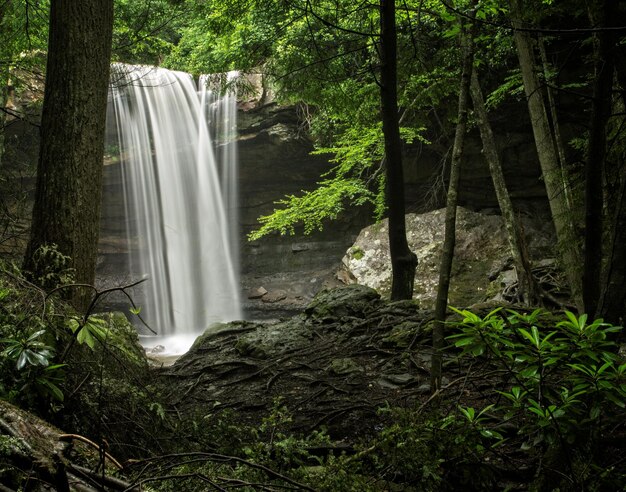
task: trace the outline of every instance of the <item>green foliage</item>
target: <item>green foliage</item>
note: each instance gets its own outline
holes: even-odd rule
[[[385,200],[385,180],[382,171],[382,160],[384,152],[382,124],[378,124],[372,127],[348,127],[333,147],[319,147],[312,154],[334,154],[330,161],[338,165],[325,174],[329,178],[318,183],[318,188],[298,196],[292,195],[275,203],[282,206],[270,215],[260,217],[261,228],[249,234],[248,238],[253,241],[276,230],[281,234],[295,234],[295,226],[301,223],[305,234],[309,234],[316,230],[322,230],[325,220],[334,220],[349,206],[373,205],[375,219],[381,219],[386,209]],[[420,133],[424,129],[401,128],[401,135],[407,144],[417,140],[427,143]]]
[[[280,101],[305,104],[312,108],[308,121],[318,154],[331,154],[337,166],[318,183],[320,190],[307,192],[298,197],[290,196],[277,203],[280,207],[271,215],[260,218],[261,228],[249,236],[255,239],[273,231],[291,234],[300,222],[307,233],[320,229],[324,221],[334,219],[347,206],[374,205],[374,217],[379,218],[385,213],[385,184],[381,167],[383,148],[378,77],[379,54],[376,45],[379,27],[377,9],[364,5],[355,6],[347,2],[320,1],[270,2],[262,0],[228,0],[224,2],[190,2],[190,20],[181,31],[181,39],[166,61],[168,66],[197,73],[208,73],[236,69],[255,72],[261,71]],[[446,8],[434,1],[422,10],[422,3],[410,1],[398,9],[400,70],[399,95],[402,114],[402,137],[406,145],[429,145],[424,135],[432,124],[429,114],[434,106],[455,100],[458,57],[456,41],[441,41],[442,26],[457,23],[456,16],[446,16]],[[453,123],[444,110],[438,109],[437,121],[449,129]],[[485,11],[497,9],[485,5]]]
[[[0,339],[0,343],[7,345],[1,355],[16,361],[16,370],[21,370],[28,365],[47,367],[53,354],[53,348],[45,344],[40,338],[46,333],[45,330],[40,330],[34,333],[17,338]]]
[[[335,219],[344,209],[349,199],[353,204],[360,205],[374,202],[374,197],[371,191],[364,186],[362,181],[354,179],[344,179],[342,180],[327,180],[319,183],[320,187],[315,190],[305,193],[300,197],[292,195],[275,203],[286,207],[274,211],[272,215],[260,217],[259,222],[263,225],[257,230],[248,235],[249,240],[255,240],[276,230],[282,234],[295,234],[295,225],[302,222],[306,234],[323,229],[323,221],[327,219]]]
[[[503,103],[506,98],[510,97],[519,98],[523,96],[524,92],[523,84],[520,71],[518,70],[506,77],[503,83],[489,94],[485,102],[486,108],[490,110],[496,108]]]
[[[224,72],[235,69],[245,71],[263,64],[271,52],[273,42],[280,38],[279,34],[284,28],[283,21],[288,11],[280,2],[267,2],[251,0],[221,0],[223,1],[189,2],[185,5],[186,22],[178,32],[180,38],[165,60],[165,66],[187,71],[195,74]]]
[[[65,401],[64,394],[67,381],[67,368],[72,365],[65,359],[70,353],[75,341],[92,354],[108,343],[108,350],[121,360],[129,360],[142,370],[146,366],[145,357],[136,343],[137,333],[122,314],[79,316],[70,307],[24,280],[18,268],[0,261],[0,397],[42,412],[59,409],[60,402]],[[45,270],[44,279],[51,287],[65,281],[67,257],[59,254],[55,247],[41,249],[38,260],[52,262]]]
[[[587,315],[576,316],[566,310],[564,319],[556,321],[553,316],[539,309],[527,314],[497,309],[482,317],[468,311],[455,310],[463,319],[453,323],[454,334],[447,338],[462,351],[462,357],[489,357],[493,364],[506,371],[498,393],[504,398],[496,405],[490,405],[487,409],[501,420],[515,422],[521,437],[520,449],[533,454],[539,449],[542,454],[558,457],[560,468],[570,486],[592,482],[598,478],[588,467],[581,469],[575,465],[581,460],[600,465],[597,446],[604,436],[623,423],[623,410],[626,406],[626,362],[619,357],[615,337],[623,328],[605,323],[600,319],[589,322]]]
[[[47,47],[49,0],[30,0],[25,2],[5,1],[0,6],[0,86],[2,90],[0,94],[4,94],[4,89],[10,80],[18,98],[23,91],[32,90],[33,76],[43,72],[45,65],[45,52]]]
[[[494,485],[495,481],[493,474],[488,468],[482,466],[485,460],[504,439],[497,431],[492,430],[493,418],[487,415],[489,408],[479,412],[470,407],[457,406],[452,410],[444,412],[444,406],[433,405],[430,409],[425,407],[402,409],[389,407],[381,409],[383,415],[388,414],[392,420],[381,432],[375,443],[376,454],[381,468],[390,468],[419,490],[431,491],[440,490],[454,490],[461,487],[468,490],[482,490]]]
[[[67,322],[71,332],[75,334],[77,342],[86,344],[90,349],[94,349],[95,347],[96,340],[104,341],[108,333],[108,325],[104,319],[94,316],[90,316],[85,320],[75,317],[69,318]]]
[[[170,475],[174,481],[159,484],[159,490],[179,490],[182,482],[176,476],[191,477],[182,487],[189,491],[204,490],[205,482],[200,477],[219,483],[263,484],[268,489],[290,486],[285,477],[321,491],[346,491],[414,490],[427,491],[458,490],[461,485],[472,491],[495,485],[493,474],[479,462],[501,440],[486,429],[488,419],[483,415],[475,416],[468,425],[467,415],[473,411],[467,408],[442,416],[440,412],[386,407],[380,411],[386,422],[373,439],[356,446],[347,453],[342,452],[342,443],[332,441],[323,429],[301,436],[290,430],[293,417],[280,397],[258,426],[245,424],[239,415],[232,411],[224,410],[207,415],[198,422],[193,429],[185,428],[185,433],[191,433],[204,450],[208,445],[215,450],[216,455],[203,457],[192,454],[178,466],[167,465],[168,474],[157,466],[148,473],[155,475]],[[232,456],[240,460],[237,464],[226,461],[225,456]],[[323,454],[315,450],[329,450]]]
[[[115,11],[113,35],[113,60],[127,63],[150,64],[159,65],[172,50],[179,37],[178,31],[181,27],[184,13],[180,5],[168,0],[115,0]]]
[[[38,396],[51,397],[58,401],[63,401],[63,393],[59,385],[63,380],[62,364],[49,365],[54,356],[54,348],[45,343],[46,330],[40,330],[31,334],[27,332],[21,332],[12,338],[0,339],[0,346],[4,346],[4,350],[0,353],[0,357],[5,361],[15,366],[15,371],[11,371],[16,377],[13,387],[3,388],[9,400],[17,400],[28,401]]]
[[[56,244],[44,244],[37,249],[33,254],[33,264],[39,276],[35,280],[43,289],[48,290],[54,289],[61,286],[73,283],[74,279],[75,271],[71,266],[72,262],[70,257],[61,253]]]
[[[28,288],[19,287],[19,278],[19,272],[10,265],[0,263],[0,332],[0,397],[35,408],[45,409],[48,403],[63,401],[62,383],[64,376],[64,366],[55,362],[56,356],[56,320],[49,324],[47,316],[52,314],[55,308],[52,303],[42,310],[39,298]],[[17,281],[10,280],[15,277]]]

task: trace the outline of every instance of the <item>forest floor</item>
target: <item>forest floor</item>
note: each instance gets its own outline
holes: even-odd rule
[[[148,368],[145,360],[124,361],[125,349],[102,352],[106,357],[82,351],[91,360],[106,360],[110,367],[77,358],[71,363],[85,371],[72,373],[64,406],[52,421],[65,430],[88,437],[98,451],[77,451],[79,443],[55,452],[54,440],[62,431],[53,429],[38,448],[58,453],[61,457],[47,456],[48,463],[65,463],[69,479],[79,481],[83,490],[134,490],[135,484],[151,483],[155,490],[228,490],[232,487],[248,490],[390,491],[395,490],[528,490],[531,485],[537,490],[588,490],[575,487],[600,475],[624,476],[624,425],[618,425],[610,435],[603,436],[599,471],[560,453],[545,455],[547,441],[537,439],[543,433],[523,434],[519,423],[492,415],[491,405],[504,403],[500,391],[511,387],[511,375],[486,358],[459,357],[460,351],[452,348],[444,359],[442,389],[433,395],[430,386],[432,312],[420,309],[415,301],[385,302],[374,289],[356,285],[321,291],[300,314],[284,320],[268,322],[235,322],[215,325],[198,338],[192,348],[171,365]],[[29,417],[8,408],[1,408],[3,429],[32,447],[30,434],[18,432],[41,424],[19,425]],[[103,447],[102,442],[121,470],[106,469],[119,478],[99,477],[99,464],[114,460],[103,457]],[[472,305],[472,311],[484,317],[495,305]],[[581,469],[579,482],[562,472],[567,467]],[[60,434],[76,441],[82,436]],[[31,456],[25,463],[41,462]],[[39,478],[54,479],[39,472]]]
[[[348,287],[322,291],[302,313],[286,320],[269,323],[235,322],[214,327],[199,338],[191,349],[171,366],[155,369],[163,397],[178,418],[203,422],[209,427],[215,422],[231,419],[226,428],[266,429],[268,420],[276,419],[276,412],[290,415],[280,424],[280,431],[289,435],[308,436],[323,429],[330,439],[321,452],[319,446],[307,447],[309,452],[354,456],[397,424],[399,411],[412,416],[403,425],[416,426],[425,424],[419,415],[435,412],[441,418],[458,412],[458,405],[474,405],[480,410],[493,402],[494,376],[489,366],[477,367],[452,355],[445,356],[442,389],[434,397],[430,391],[431,336],[433,312],[420,309],[415,301],[388,302],[382,300],[375,290],[354,284]],[[489,466],[491,472],[507,477],[501,482],[515,491],[522,475],[529,475],[528,462],[517,455],[517,444],[507,454],[491,456]],[[469,472],[454,457],[448,456],[460,474]],[[393,446],[404,446],[401,440],[410,437],[390,436]],[[476,307],[479,312],[495,308],[493,304]],[[449,444],[456,439],[453,432],[445,437]],[[234,432],[230,439],[240,439]]]
[[[375,432],[379,424],[378,409],[386,404],[408,406],[417,404],[429,395],[429,380],[430,350],[421,343],[428,335],[427,325],[431,318],[430,313],[419,310],[413,301],[384,303],[373,289],[357,286],[322,292],[302,314],[283,321],[271,323],[234,322],[216,327],[199,338],[191,349],[171,366],[157,371],[166,389],[165,399],[183,414],[194,414],[201,410],[214,414],[226,409],[234,410],[252,422],[259,422],[262,415],[270,412],[275,400],[280,397],[293,414],[293,430],[306,433],[325,425],[334,437],[364,436]]]

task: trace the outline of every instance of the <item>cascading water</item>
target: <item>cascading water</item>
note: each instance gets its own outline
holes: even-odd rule
[[[112,70],[111,94],[109,107],[113,112],[117,133],[124,191],[128,241],[131,245],[130,269],[133,274],[148,277],[136,302],[141,305],[141,317],[161,335],[172,335],[185,337],[182,348],[213,322],[241,319],[238,273],[238,247],[236,207],[236,148],[233,139],[236,132],[235,96],[232,92],[221,98],[206,88],[205,80],[197,87],[189,74],[151,67],[116,64]],[[170,351],[169,342],[160,342]]]

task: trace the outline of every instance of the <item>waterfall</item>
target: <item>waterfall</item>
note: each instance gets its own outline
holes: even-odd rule
[[[131,245],[129,267],[134,276],[147,277],[135,302],[141,306],[141,317],[160,335],[192,335],[203,331],[213,322],[241,319],[238,271],[237,192],[235,95],[231,92],[222,98],[208,89],[203,78],[198,88],[189,74],[152,67],[115,64],[112,68],[109,116],[115,123],[119,148],[128,240]]]

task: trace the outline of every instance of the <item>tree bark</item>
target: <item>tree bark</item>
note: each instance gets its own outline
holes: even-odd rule
[[[381,37],[380,46],[381,68],[381,106],[385,153],[386,193],[389,227],[388,233],[392,268],[392,279],[391,300],[412,299],[415,273],[418,258],[409,248],[406,236],[404,184],[398,114],[397,91],[397,47],[395,13],[395,0],[380,0],[380,21]]]
[[[8,96],[9,68],[10,64],[9,61],[12,60],[12,50],[8,49],[11,45],[11,40],[7,34],[10,30],[7,27],[5,20],[7,12],[11,9],[13,0],[6,0],[0,6],[0,41],[2,44],[2,58],[4,58],[4,62],[0,64],[0,166],[1,168],[5,149],[5,139],[6,113],[3,111],[6,107]]]
[[[467,122],[469,92],[473,61],[473,50],[474,46],[472,30],[464,29],[461,40],[463,47],[463,59],[458,104],[458,114],[452,155],[450,175],[447,195],[444,239],[439,274],[439,281],[435,306],[435,321],[433,331],[433,354],[431,364],[431,392],[434,393],[441,388],[442,366],[442,351],[444,347],[444,326],[447,310],[451,271],[455,245],[456,217],[461,164],[463,155]],[[472,10],[472,18],[476,12]]]
[[[626,250],[624,246],[626,242],[626,179],[623,178],[617,200],[614,205],[615,209],[610,246],[607,257],[607,266],[602,293],[598,304],[597,315],[614,324],[623,324],[626,319]]]
[[[532,275],[531,266],[525,251],[521,228],[516,217],[506,184],[493,133],[485,107],[483,95],[476,70],[474,70],[471,77],[471,86],[470,90],[474,109],[480,132],[483,145],[483,153],[488,164],[492,178],[498,202],[502,215],[511,253],[513,257],[517,273],[520,300],[528,305],[538,302],[537,286]]]
[[[75,282],[90,284],[94,281],[99,229],[104,138],[113,18],[113,0],[90,0],[70,1],[52,0],[50,10],[49,41],[45,90],[41,126],[41,143],[30,239],[25,257],[24,268],[30,272],[34,280],[40,279],[41,267],[33,261],[33,255],[41,246],[56,244],[62,254],[71,257],[71,266],[75,269]],[[85,307],[92,292],[85,289],[74,289],[70,297],[78,308]]]
[[[571,181],[566,166],[567,162],[564,144],[560,128],[559,118],[557,108],[554,92],[548,83],[549,69],[549,65],[543,35],[538,38],[538,45],[541,62],[543,66],[544,79],[546,84],[546,93],[548,101],[549,111],[554,137],[554,143],[558,158],[559,164],[559,168],[561,175],[562,185],[565,192],[565,198],[568,209],[573,210],[573,203]]]
[[[528,32],[516,29],[513,34],[517,50],[536,148],[552,216],[555,227],[562,263],[572,290],[572,296],[579,310],[583,311],[581,274],[580,267],[582,260],[577,236],[575,232],[571,210],[567,206],[566,193],[558,164],[558,160],[543,98],[533,48],[532,41]],[[510,5],[513,28],[522,28],[522,5],[521,0],[511,0]]]
[[[595,72],[592,103],[591,126],[588,141],[585,166],[585,239],[583,281],[583,298],[585,310],[590,316],[595,316],[601,291],[602,249],[604,235],[603,186],[605,171],[606,143],[606,126],[611,110],[611,104],[613,80],[613,35],[606,31],[600,31],[596,33],[597,40],[594,64]],[[593,27],[606,27],[614,14],[612,7],[614,0],[604,0],[599,7]]]

